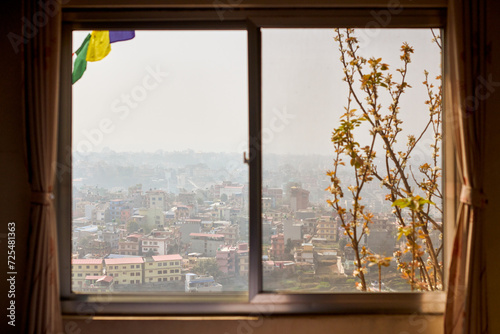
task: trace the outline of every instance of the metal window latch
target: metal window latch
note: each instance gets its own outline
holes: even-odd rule
[[[249,164],[249,159],[247,159],[246,152],[247,151],[243,152],[243,161],[245,164]]]

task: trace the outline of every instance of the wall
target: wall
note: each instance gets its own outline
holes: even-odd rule
[[[0,320],[0,333],[16,333],[7,325],[6,310],[9,301],[7,297],[7,226],[8,222],[16,222],[16,268],[17,274],[15,280],[16,330],[21,323],[21,313],[24,295],[24,283],[23,278],[26,274],[26,249],[28,232],[26,228],[29,211],[28,179],[24,157],[23,133],[22,94],[21,53],[15,53],[7,37],[9,31],[21,35],[21,8],[22,2],[13,0],[2,3],[0,31],[0,71],[1,75],[0,86],[0,260]]]
[[[21,57],[19,53],[15,53],[6,37],[8,32],[20,34],[21,24],[21,1],[12,0],[2,2],[2,23],[0,27],[0,71],[2,79],[0,83],[0,256],[0,310],[0,333],[17,333],[22,320],[21,311],[23,304],[23,278],[26,274],[26,258],[28,206],[29,204],[28,181],[23,151],[23,124],[21,86],[22,82]],[[67,333],[139,333],[148,331],[150,333],[248,333],[321,333],[325,332],[340,333],[362,332],[369,333],[442,333],[442,316],[418,317],[414,315],[400,316],[372,315],[374,316],[355,316],[301,317],[297,316],[264,318],[260,321],[126,321],[110,321],[83,319],[66,319]],[[488,0],[488,38],[491,45],[491,62],[488,69],[492,76],[491,95],[487,100],[487,163],[485,172],[486,192],[491,204],[486,211],[485,240],[487,249],[490,320],[490,333],[500,333],[500,290],[498,286],[500,271],[497,258],[500,253],[500,243],[496,240],[500,234],[500,224],[495,203],[500,203],[500,178],[498,174],[498,165],[500,154],[500,109],[500,95],[498,91],[500,76],[500,35],[496,26],[500,9],[500,4],[492,0]],[[16,222],[17,247],[16,262],[17,277],[16,286],[16,303],[17,319],[15,328],[8,326],[4,313],[7,307],[6,254],[6,226],[9,221]]]

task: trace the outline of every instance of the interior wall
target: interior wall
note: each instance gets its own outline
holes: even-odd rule
[[[21,34],[21,1],[11,0],[2,2],[2,23],[0,27],[0,115],[0,253],[0,304],[1,312],[0,333],[18,333],[20,328],[24,294],[24,285],[23,278],[26,273],[27,224],[29,205],[28,180],[24,156],[23,135],[24,123],[22,111],[22,55],[15,51],[8,38],[8,33]],[[115,320],[107,321],[82,318],[65,320],[65,333],[138,333],[146,331],[150,333],[247,333],[291,333],[324,332],[345,333],[349,332],[392,333],[402,334],[413,333],[442,333],[442,316],[428,316],[406,315],[401,316],[372,315],[368,316],[332,316],[322,317],[304,316],[270,317],[248,321],[151,321]],[[500,202],[500,179],[498,169],[500,154],[500,109],[500,95],[498,91],[500,84],[500,36],[497,32],[497,18],[500,13],[500,4],[492,0],[488,0],[488,38],[491,54],[488,66],[488,77],[490,93],[486,100],[487,112],[486,144],[488,153],[485,174],[486,185],[485,192],[489,198],[490,204],[485,213],[487,217],[484,241],[487,247],[490,333],[500,333],[500,290],[497,285],[500,280],[500,267],[497,263],[497,258],[500,253],[500,243],[496,240],[500,234],[500,223],[495,204]],[[8,285],[7,278],[7,223],[12,221],[16,223],[16,327],[8,326],[6,317]]]
[[[421,316],[414,314],[398,316],[378,315],[344,316],[302,316],[266,317],[255,320],[221,320],[213,321],[201,320],[197,321],[191,320],[178,321],[174,320],[162,321],[153,320],[149,321],[136,321],[132,320],[118,321],[105,321],[86,319],[75,320],[67,319],[65,324],[68,334],[87,333],[105,333],[109,334],[120,333],[138,333],[143,332],[168,334],[172,333],[237,334],[315,333],[333,333],[337,334],[348,333],[419,334],[423,333],[430,334],[442,333],[443,316]]]
[[[0,189],[0,310],[0,333],[17,333],[21,324],[21,311],[23,307],[24,289],[24,281],[26,265],[27,223],[29,206],[28,183],[26,164],[24,159],[22,99],[22,63],[21,52],[16,52],[8,39],[14,35],[21,36],[21,1],[12,0],[2,2],[0,32]],[[8,248],[7,227],[9,222],[16,222],[15,272],[15,299],[16,327],[8,326],[7,309],[9,302],[8,294],[11,286],[6,273],[14,270],[8,270],[7,255]]]

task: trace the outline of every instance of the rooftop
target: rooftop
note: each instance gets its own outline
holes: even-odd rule
[[[103,259],[72,259],[72,264],[77,265],[83,264],[88,265],[86,264],[97,265],[102,264]]]
[[[154,261],[160,261],[177,260],[182,260],[182,257],[178,254],[172,254],[168,255],[162,255],[152,256],[152,257]]]
[[[199,237],[216,238],[222,238],[225,236],[221,234],[199,233],[190,233],[190,236],[193,237]]]
[[[119,264],[140,264],[144,263],[142,257],[127,257],[127,258],[107,259],[104,260],[106,265]]]

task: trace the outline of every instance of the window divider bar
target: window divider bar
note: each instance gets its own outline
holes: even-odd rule
[[[261,99],[262,95],[261,86],[261,32],[259,27],[250,20],[247,21],[248,61],[249,117],[249,150],[248,154],[249,174],[249,264],[249,301],[262,291],[262,254],[261,199],[262,162],[261,157]]]

